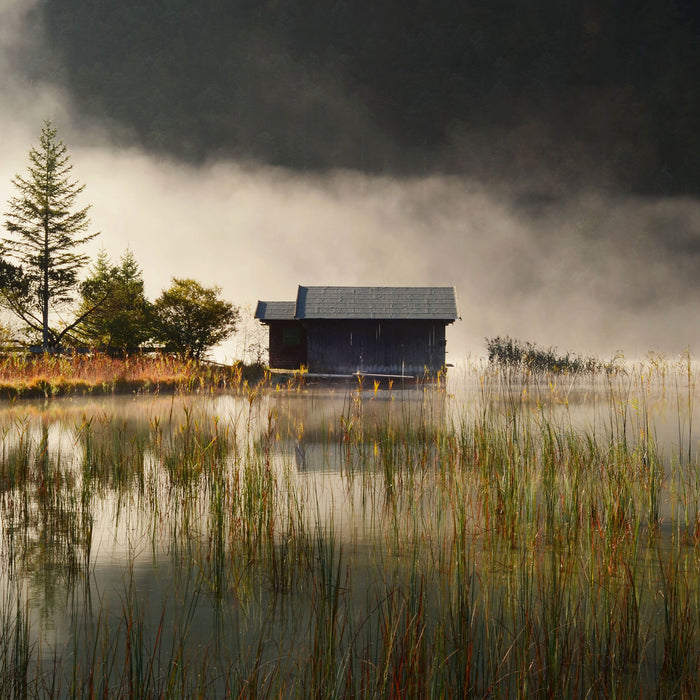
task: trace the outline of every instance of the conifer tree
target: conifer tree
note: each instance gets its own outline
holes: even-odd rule
[[[39,147],[32,147],[29,153],[29,163],[26,175],[17,175],[11,182],[19,193],[8,201],[5,224],[10,237],[3,239],[3,253],[10,261],[3,261],[5,273],[0,280],[0,293],[6,306],[31,329],[41,334],[43,351],[59,344],[65,335],[80,322],[79,318],[59,329],[50,322],[58,313],[73,301],[80,269],[90,260],[87,255],[77,252],[78,248],[98,235],[86,233],[90,223],[88,216],[89,207],[75,209],[76,200],[85,187],[71,178],[72,167],[66,146],[57,137],[57,131],[48,120],[42,128]]]
[[[104,249],[100,251],[90,273],[80,286],[81,300],[80,313],[89,312],[76,329],[81,338],[92,346],[107,350],[125,352],[136,350],[150,338],[150,305],[145,296],[142,272],[131,250],[127,250],[120,259],[118,265],[112,265]]]

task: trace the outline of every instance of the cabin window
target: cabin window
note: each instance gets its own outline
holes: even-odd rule
[[[286,346],[296,346],[301,344],[301,329],[297,327],[291,327],[283,329],[283,344]]]

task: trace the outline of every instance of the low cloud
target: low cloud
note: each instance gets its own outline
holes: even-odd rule
[[[297,284],[378,285],[456,285],[463,320],[449,331],[451,360],[483,353],[483,338],[503,333],[576,351],[611,355],[620,348],[630,355],[653,350],[674,353],[697,345],[700,335],[691,320],[700,300],[696,271],[700,262],[700,204],[695,200],[621,199],[590,192],[561,199],[496,190],[462,179],[437,178],[394,180],[340,172],[324,177],[304,177],[283,170],[244,168],[228,162],[197,169],[151,159],[143,154],[78,149],[75,154],[92,203],[94,224],[103,231],[101,243],[115,256],[129,246],[143,265],[149,291],[154,296],[174,276],[190,276],[222,287],[227,297],[244,304],[260,299],[293,299]]]

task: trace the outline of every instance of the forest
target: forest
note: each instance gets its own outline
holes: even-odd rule
[[[196,163],[216,158],[232,158],[313,171],[341,168],[396,175],[440,173],[476,176],[486,181],[523,181],[539,176],[560,186],[582,187],[594,184],[637,194],[688,194],[700,187],[699,131],[700,115],[700,8],[691,0],[598,0],[584,3],[574,0],[500,0],[381,2],[338,0],[324,4],[308,0],[121,0],[45,0],[34,9],[42,34],[13,57],[30,79],[46,80],[66,88],[83,115],[107,125],[117,141]]]

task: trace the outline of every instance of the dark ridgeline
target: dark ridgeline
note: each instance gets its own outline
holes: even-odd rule
[[[31,79],[55,81],[68,89],[81,111],[107,123],[115,137],[195,162],[214,157],[236,157],[308,170],[339,167],[394,174],[436,171],[475,175],[483,179],[530,181],[536,174],[556,184],[609,186],[639,193],[696,193],[700,185],[700,3],[693,0],[594,0],[590,2],[554,0],[385,1],[249,0],[119,0],[48,0],[35,6],[33,55],[22,41],[14,64]]]
[[[299,286],[296,302],[259,302],[254,316],[269,327],[269,349],[270,367],[274,369],[297,369],[305,365],[311,373],[342,375],[352,374],[417,376],[436,375],[446,364],[445,327],[459,318],[454,287],[313,287]]]

